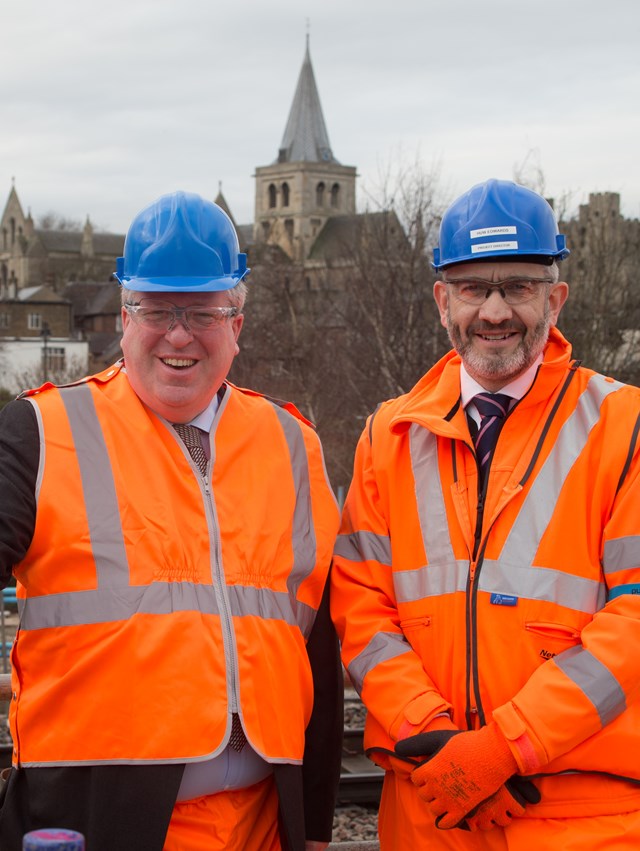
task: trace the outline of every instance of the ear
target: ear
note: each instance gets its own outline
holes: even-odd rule
[[[238,339],[243,325],[244,319],[244,314],[240,313],[232,318],[232,329],[236,343],[235,350],[235,356],[239,353],[240,349],[238,343]]]
[[[562,281],[552,285],[549,292],[548,302],[549,306],[549,317],[553,326],[557,325],[558,316],[568,297],[569,291],[569,287],[566,282]]]
[[[448,326],[447,321],[449,301],[449,294],[445,283],[441,281],[436,281],[433,288],[433,296],[439,310],[441,323],[446,329]]]

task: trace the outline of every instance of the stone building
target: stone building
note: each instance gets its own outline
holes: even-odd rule
[[[56,292],[60,292],[71,280],[107,282],[114,268],[114,258],[123,252],[124,236],[115,234],[95,232],[88,217],[82,230],[36,228],[30,210],[25,217],[15,186],[12,186],[9,197],[0,221],[0,297],[14,297],[18,289],[38,285],[46,285]]]
[[[306,51],[290,111],[276,159],[271,165],[257,167],[255,174],[255,215],[253,234],[255,243],[277,245],[296,263],[303,263],[309,258],[318,237],[329,220],[353,216],[356,212],[356,167],[340,164],[334,155],[330,144],[311,61],[307,36]]]
[[[121,329],[118,293],[110,279],[117,257],[123,253],[124,235],[95,232],[88,217],[82,230],[59,229],[36,227],[30,211],[25,215],[15,187],[12,187],[0,221],[0,388],[16,393],[27,384],[34,384],[41,380],[67,380],[105,366],[118,357]]]

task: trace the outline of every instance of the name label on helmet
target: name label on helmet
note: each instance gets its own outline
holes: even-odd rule
[[[471,246],[471,252],[472,254],[505,250],[518,250],[518,241],[506,241],[504,242],[490,242]]]
[[[517,234],[517,226],[504,226],[500,226],[477,229],[470,231],[470,238],[472,239],[489,236],[500,235],[513,235]]]

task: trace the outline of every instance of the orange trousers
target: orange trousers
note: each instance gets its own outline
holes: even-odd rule
[[[278,827],[278,799],[273,776],[245,789],[232,790],[177,803],[174,808],[164,846],[164,851],[218,851],[224,849],[228,851],[281,851]]]
[[[640,811],[633,811],[623,814],[568,818],[517,818],[507,829],[497,828],[484,832],[469,832],[458,829],[444,831],[435,828],[433,816],[427,804],[420,799],[410,779],[398,779],[393,772],[386,772],[379,814],[380,851],[542,851],[629,851],[640,848]]]

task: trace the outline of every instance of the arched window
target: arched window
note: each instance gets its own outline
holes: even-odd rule
[[[319,208],[324,206],[324,200],[325,186],[324,182],[319,182],[316,188],[316,204]]]
[[[277,192],[275,184],[270,184],[268,188],[268,194],[269,208],[272,209],[276,207]]]
[[[282,194],[282,207],[289,207],[290,193],[289,186],[287,182],[283,183],[281,188]]]
[[[335,208],[339,208],[339,196],[340,188],[338,183],[334,183],[331,189],[331,207]]]

